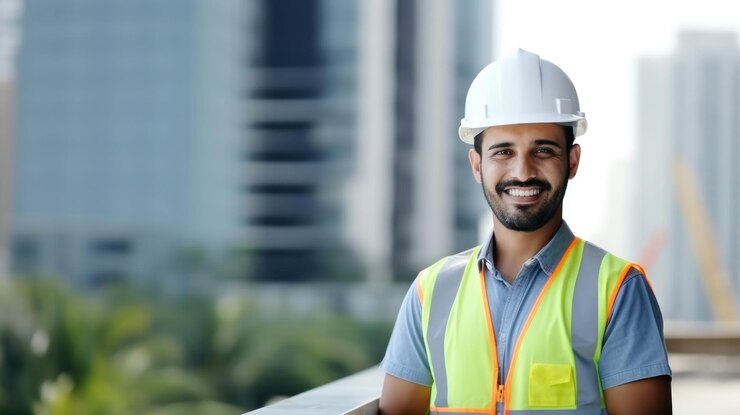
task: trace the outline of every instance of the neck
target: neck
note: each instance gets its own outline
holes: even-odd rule
[[[554,236],[562,224],[562,217],[559,211],[547,223],[537,230],[528,232],[518,231],[514,231],[506,228],[494,217],[494,224],[493,257],[496,268],[507,282],[512,283],[522,267],[525,261],[537,254]]]

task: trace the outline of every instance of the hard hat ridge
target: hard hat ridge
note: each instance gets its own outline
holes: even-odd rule
[[[494,62],[486,66],[473,80],[467,94],[465,106],[465,116],[461,121],[459,132],[460,140],[472,145],[474,137],[487,128],[492,126],[531,123],[555,123],[573,126],[576,137],[585,133],[587,126],[585,115],[580,109],[576,90],[568,76],[557,66],[533,53],[519,49],[512,53],[504,55]]]

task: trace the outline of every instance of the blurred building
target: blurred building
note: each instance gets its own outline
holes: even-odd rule
[[[491,60],[491,35],[492,5],[490,1],[469,0],[454,2],[439,0],[422,1],[418,0],[379,1],[361,0],[361,87],[358,126],[358,154],[355,175],[348,181],[350,201],[348,231],[356,244],[366,240],[368,257],[380,259],[369,263],[390,266],[386,269],[370,269],[373,275],[407,279],[442,256],[465,249],[478,243],[478,221],[486,206],[472,177],[467,158],[467,147],[457,139],[457,128],[464,111],[464,101],[468,86],[477,72]],[[368,216],[372,212],[381,212],[380,216]]]
[[[63,275],[82,285],[133,277],[154,281],[190,271],[203,249],[215,252],[236,242],[240,223],[235,212],[240,202],[238,160],[243,100],[238,91],[242,81],[240,58],[245,53],[243,4],[239,1],[156,0],[114,1],[83,0],[65,1],[26,1],[22,25],[23,40],[18,61],[17,115],[12,218],[13,267],[16,273]]]
[[[12,162],[12,138],[14,111],[14,96],[15,84],[14,80],[15,64],[15,58],[20,38],[19,33],[18,22],[22,8],[20,0],[0,0],[0,279],[6,278],[9,274],[9,238]]]
[[[491,38],[489,1],[467,0],[462,8],[445,1],[381,0],[267,0],[255,3],[255,46],[248,55],[245,158],[245,254],[250,273],[261,280],[352,279],[362,274],[372,280],[388,280],[393,276],[411,276],[436,258],[476,243],[480,206],[477,187],[470,177],[465,147],[454,139],[468,84],[488,59]]]
[[[456,139],[457,124],[462,115],[465,92],[475,73],[489,61],[491,6],[487,0],[467,0],[456,5],[440,0],[266,0],[256,1],[154,0],[118,1],[80,0],[62,2],[50,1],[28,2],[23,20],[24,42],[20,51],[13,212],[13,268],[20,274],[61,274],[82,285],[133,277],[145,280],[219,272],[261,280],[354,279],[362,274],[373,280],[388,280],[393,275],[410,276],[435,259],[477,243],[477,219],[484,206],[467,167],[466,147]]]
[[[357,6],[355,1],[301,0],[266,0],[256,2],[250,33],[255,37],[255,46],[247,56],[245,149],[244,200],[243,226],[245,238],[243,247],[250,274],[262,280],[286,280],[327,279],[333,276],[350,277],[360,269],[354,252],[339,236],[344,216],[341,202],[341,187],[353,164],[355,140],[357,47],[356,37]]]
[[[476,243],[477,223],[481,210],[477,189],[470,177],[465,147],[454,139],[469,82],[490,57],[490,1],[469,0],[456,5],[445,1],[335,0],[273,0],[260,2],[260,46],[254,51],[249,69],[247,191],[250,202],[247,217],[249,261],[255,274],[265,279],[319,278],[327,272],[342,276],[363,273],[373,280],[412,276],[436,258]]]
[[[639,123],[635,190],[634,231],[634,246],[641,247],[666,318],[673,319],[707,319],[712,317],[706,292],[704,288],[691,233],[682,215],[680,202],[675,190],[676,185],[673,167],[677,160],[685,163],[699,186],[686,188],[694,194],[694,198],[706,207],[722,267],[730,273],[736,297],[740,298],[740,257],[736,254],[740,241],[740,217],[736,214],[740,208],[740,122],[740,56],[736,33],[683,32],[679,34],[678,50],[670,56],[643,58],[639,64]],[[689,183],[679,182],[678,186],[688,187]]]

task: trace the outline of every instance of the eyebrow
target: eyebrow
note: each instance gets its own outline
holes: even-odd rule
[[[548,145],[560,148],[561,146],[559,143],[553,140],[545,139],[538,139],[533,142],[537,145]],[[513,144],[510,142],[503,142],[501,143],[497,143],[490,146],[487,150],[491,150],[501,148],[511,147]]]
[[[540,145],[549,145],[560,148],[562,146],[557,142],[552,140],[544,139],[537,139],[539,140],[535,140],[535,144]]]
[[[489,150],[491,150],[499,148],[511,147],[513,143],[509,142],[501,142],[503,143],[499,143],[491,145],[488,149]]]

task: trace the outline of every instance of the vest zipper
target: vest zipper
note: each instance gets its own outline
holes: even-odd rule
[[[504,385],[498,385],[497,398],[497,402],[499,402],[503,403],[504,401]]]

